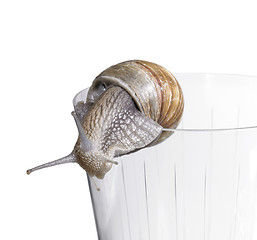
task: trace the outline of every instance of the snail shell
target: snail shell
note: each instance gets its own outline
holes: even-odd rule
[[[97,76],[93,82],[88,93],[87,101],[93,103],[97,100],[104,90],[110,86],[120,86],[129,93],[139,110],[146,116],[154,120],[164,128],[168,128],[173,129],[177,127],[181,119],[184,107],[183,93],[178,82],[172,74],[162,66],[150,62],[137,60],[127,61],[110,67]],[[163,132],[157,142],[158,143],[166,139],[173,132]]]
[[[133,60],[120,63],[110,67],[97,76],[89,89],[86,101],[77,104],[73,113],[79,132],[79,137],[72,153],[66,157],[35,168],[27,171],[28,173],[41,168],[63,163],[64,162],[77,162],[91,176],[95,176],[101,179],[111,168],[114,162],[113,157],[132,152],[142,148],[160,143],[172,134],[172,132],[162,131],[163,128],[176,128],[179,123],[182,116],[184,105],[183,94],[180,85],[172,74],[164,68],[156,64],[149,62],[137,60]]]

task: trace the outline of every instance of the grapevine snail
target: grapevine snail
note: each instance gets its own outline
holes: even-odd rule
[[[104,178],[105,174],[110,170],[113,164],[118,164],[112,158],[133,152],[146,147],[155,145],[163,141],[173,133],[169,131],[163,131],[164,128],[168,128],[173,129],[177,127],[182,116],[184,105],[183,94],[180,86],[175,77],[164,68],[156,64],[149,62],[137,60],[133,60],[120,63],[110,67],[97,76],[89,89],[86,101],[78,102],[72,114],[75,120],[78,129],[79,135],[78,139],[73,150],[68,156],[39,166],[31,169],[27,170],[27,174],[39,169],[69,162],[76,162],[87,172],[90,177],[94,176],[100,179]]]

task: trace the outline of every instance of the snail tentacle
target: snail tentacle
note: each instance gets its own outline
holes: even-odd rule
[[[113,164],[118,165],[118,162],[116,161],[110,160],[106,160],[106,162]]]
[[[73,152],[68,155],[59,159],[43,164],[28,170],[26,172],[28,175],[33,172],[37,170],[39,170],[45,168],[54,166],[62,164],[69,163],[77,162],[77,159],[74,153],[75,152]]]
[[[79,135],[79,136],[81,139],[81,149],[85,152],[87,152],[93,149],[93,146],[92,141],[89,140],[85,134],[84,130],[81,124],[79,119],[74,111],[71,113],[74,118],[75,121],[78,129]]]
[[[89,176],[93,182],[95,187],[97,190],[98,191],[100,191],[100,189],[95,181],[94,177],[90,176]]]

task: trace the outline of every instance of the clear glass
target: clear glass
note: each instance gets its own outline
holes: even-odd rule
[[[162,143],[156,146],[143,149],[135,153],[117,158],[119,164],[113,167],[103,180],[96,179],[96,183],[102,191],[97,191],[94,184],[89,177],[89,183],[99,240],[223,240],[244,240],[257,239],[257,201],[256,197],[257,179],[257,78],[248,76],[209,74],[175,74],[184,92],[185,106],[183,117],[179,126],[172,136]],[[82,91],[75,97],[74,102],[85,99],[86,91]]]

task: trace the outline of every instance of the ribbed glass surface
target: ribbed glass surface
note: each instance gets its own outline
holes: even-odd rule
[[[227,75],[203,74],[175,74],[184,92],[185,104],[184,115],[177,131],[167,140],[156,146],[144,149],[132,154],[116,158],[119,164],[113,167],[103,180],[94,179],[101,191],[97,191],[93,181],[89,177],[89,183],[99,239],[104,240],[249,240],[257,239],[257,201],[256,197],[257,183],[257,127],[257,79],[252,77]]]

